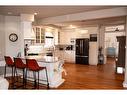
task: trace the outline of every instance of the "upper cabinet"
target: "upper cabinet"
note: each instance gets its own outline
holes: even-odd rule
[[[58,33],[59,30],[55,28],[51,28],[40,26],[33,26],[33,30],[35,35],[34,43],[37,44],[42,44],[42,43],[46,44],[48,40],[48,44],[50,40],[51,41],[52,41],[53,46],[54,45],[57,45],[59,41],[59,31]]]
[[[54,36],[54,44],[57,45],[59,44],[60,40],[60,35],[58,34],[60,34],[58,29],[53,32]]]
[[[33,30],[35,34],[35,43],[44,43],[45,41],[45,29],[41,27],[33,27]]]

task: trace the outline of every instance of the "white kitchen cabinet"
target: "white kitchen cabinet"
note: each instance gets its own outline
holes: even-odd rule
[[[69,50],[65,50],[64,54],[64,58],[66,62],[75,63],[75,51]]]
[[[65,45],[69,44],[67,45],[71,44],[71,39],[75,37],[75,33],[71,32],[60,32],[60,44],[67,44]]]
[[[44,43],[45,43],[46,39],[46,35],[48,37],[53,37],[53,44],[58,45],[59,41],[59,30],[54,28],[52,28],[52,29],[40,26],[33,26],[33,30],[35,34],[35,43],[41,43],[39,44]]]
[[[40,27],[36,26],[38,27],[33,27],[33,30],[35,34],[35,43],[44,43],[45,39],[45,32],[44,28]]]
[[[54,38],[54,44],[57,45],[58,45],[59,41],[59,34],[58,29],[53,32]]]
[[[55,56],[59,57],[65,61],[66,62],[75,63],[75,51],[69,50],[57,50],[59,51],[55,51]]]
[[[62,50],[56,50],[54,53],[54,55],[61,58],[62,59],[64,59],[64,51]]]

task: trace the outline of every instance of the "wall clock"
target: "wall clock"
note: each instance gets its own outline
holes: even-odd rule
[[[18,39],[18,38],[17,34],[13,33],[12,32],[9,36],[9,40],[13,42],[17,41]]]

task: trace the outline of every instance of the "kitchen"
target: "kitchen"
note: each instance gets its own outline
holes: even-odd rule
[[[28,47],[27,55],[29,56],[38,57],[47,55],[51,55],[48,58],[52,55],[56,57],[58,57],[66,62],[73,63],[75,63],[75,57],[76,59],[75,50],[75,43],[76,39],[83,38],[89,38],[90,36],[90,34],[96,34],[97,32],[97,27],[78,28],[70,28],[69,26],[69,29],[65,28],[61,29],[47,26],[34,26],[32,25],[33,19],[31,19],[34,16],[32,15],[26,14],[22,14],[21,17],[10,16],[6,16],[5,19],[5,27],[8,27],[4,30],[7,32],[5,32],[6,34],[3,33],[3,35],[5,35],[7,39],[6,42],[6,50],[5,54],[10,55],[16,57],[23,57],[24,53],[24,48],[27,43],[28,45],[27,49]],[[50,83],[50,87],[55,87],[55,88],[62,84],[64,81],[64,80],[61,75],[62,73],[60,69],[59,74],[60,75],[56,77],[58,78],[53,77],[49,80],[53,81]],[[14,42],[12,41],[8,37],[12,34],[10,33],[15,33],[18,37],[19,38],[15,41]],[[89,62],[92,64],[97,65],[97,55],[96,58],[94,62],[96,62],[96,63]],[[0,65],[4,66],[5,63],[4,62],[0,62],[3,63]],[[52,67],[58,69],[55,67],[55,63]],[[20,32],[20,30],[20,24],[22,28]],[[24,33],[25,34],[21,33],[21,31],[24,31]],[[67,38],[66,40],[62,37],[66,37]],[[59,79],[57,82],[56,83],[56,79]],[[22,39],[22,35],[23,37],[25,39]],[[21,48],[16,48],[18,47],[23,47]],[[20,19],[22,19],[21,23],[20,20]],[[51,67],[50,64],[48,67]],[[28,19],[29,16],[30,19]],[[89,59],[88,59],[89,61],[91,60]],[[26,31],[27,29],[27,32],[25,32]],[[14,50],[15,52],[12,51]],[[55,81],[52,80],[54,80],[55,78]],[[97,43],[96,41],[95,43]],[[10,50],[11,48],[11,52]],[[89,58],[91,58],[90,56]],[[54,74],[53,76],[55,76]],[[27,16],[27,19],[26,17]],[[50,72],[51,74],[51,71]]]
[[[29,39],[25,39],[25,44],[28,44],[28,52],[27,50],[28,55],[42,55],[46,53],[47,53],[47,54],[51,52],[54,54],[52,55],[58,56],[64,59],[66,62],[75,63],[75,57],[76,43],[76,39],[85,38],[90,38],[90,34],[97,34],[97,27],[92,27],[80,28],[82,27],[78,28],[73,28],[69,27],[65,28],[64,27],[61,29],[55,29],[54,27],[54,30],[50,28],[47,28],[45,29],[41,27],[38,28],[38,26],[36,27],[37,28],[32,30],[36,30],[38,29],[41,31],[38,32],[41,32],[42,29],[44,31],[42,31],[43,33],[38,33],[40,34],[39,37],[40,37],[38,41],[37,36],[38,35],[35,35],[38,31],[34,31],[34,36],[35,34],[34,38],[35,37],[34,39],[29,37]],[[97,65],[97,61],[96,59],[96,63],[92,63],[91,60],[92,59],[88,59],[91,61],[89,63]],[[47,36],[53,38],[46,38]],[[66,38],[66,39],[64,38],[65,36]],[[43,40],[43,42],[40,41]],[[90,48],[92,48],[91,45]],[[96,50],[98,50],[97,47]],[[35,26],[33,27],[35,28]],[[97,55],[96,53],[95,55]],[[97,42],[96,43],[97,45]]]
[[[0,52],[1,56],[8,55],[10,55],[14,57],[24,57],[24,49],[26,45],[27,47],[27,51],[26,55],[28,55],[28,57],[34,57],[47,56],[49,59],[53,57],[53,58],[57,57],[56,60],[59,61],[57,58],[63,59],[61,60],[64,61],[64,64],[69,63],[73,65],[73,64],[78,63],[83,61],[76,62],[78,58],[86,58],[87,62],[85,63],[80,63],[83,64],[89,63],[89,65],[86,65],[86,67],[90,65],[95,66],[97,67],[98,61],[98,50],[99,46],[103,46],[104,41],[103,37],[105,36],[103,34],[104,30],[103,21],[107,21],[111,21],[106,19],[104,20],[105,16],[102,12],[109,12],[109,14],[111,10],[114,17],[113,10],[122,11],[121,15],[126,15],[123,11],[127,8],[121,8],[117,7],[119,8],[104,9],[100,10],[96,10],[96,15],[100,16],[100,12],[101,13],[102,19],[98,19],[94,16],[90,15],[88,16],[93,20],[89,20],[87,14],[87,12],[66,15],[54,17],[41,19],[37,21],[36,21],[35,17],[36,18],[38,14],[23,14],[23,13],[17,16],[7,15],[8,16],[0,15],[0,25],[1,29],[0,40],[1,48]],[[76,50],[77,45],[77,41],[81,39],[88,39],[87,44],[88,46],[87,51],[87,55],[82,55],[79,57],[77,57],[78,54],[76,53],[77,49]],[[60,77],[58,76],[57,78],[62,80],[55,84],[56,85],[52,84],[55,81],[55,77],[51,84],[50,86],[53,87],[58,87],[67,80],[63,80],[62,75],[62,70],[65,68],[61,68],[60,73]],[[13,39],[13,37],[8,37],[13,33],[17,34],[16,35],[16,41],[12,42],[15,38]],[[81,23],[80,25],[75,26],[75,23]],[[64,25],[60,25],[63,21],[64,20],[65,21]],[[54,71],[54,66],[51,66],[52,71]],[[94,11],[90,11],[88,14],[94,13]],[[104,57],[104,64],[106,63],[105,56],[105,54]],[[120,22],[116,20],[112,20],[115,21],[119,23]],[[56,61],[52,61],[54,65]],[[4,66],[4,65],[1,61],[1,65]],[[59,68],[55,69],[56,72]],[[68,20],[71,20],[69,24]],[[112,16],[110,19],[113,19]],[[80,49],[84,51],[86,50]],[[119,17],[119,14],[115,14],[118,15]],[[82,43],[81,48],[83,45]],[[104,54],[104,51],[102,51],[103,53]],[[73,18],[70,17],[75,17]],[[1,39],[6,39],[4,40]],[[83,43],[85,42],[80,42]],[[65,71],[66,73],[66,68]],[[68,75],[68,70],[67,73]]]

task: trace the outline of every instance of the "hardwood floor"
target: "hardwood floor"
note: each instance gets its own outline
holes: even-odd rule
[[[116,74],[115,71],[115,66],[114,62],[112,58],[109,58],[107,64],[103,65],[93,66],[89,65],[85,65],[69,63],[65,63],[64,66],[67,72],[67,73],[66,77],[63,73],[63,79],[64,77],[65,81],[62,85],[57,88],[58,89],[85,89],[83,90],[88,89],[125,89],[122,86],[123,81],[124,77],[123,74]],[[28,89],[31,89],[30,86],[27,86]],[[43,87],[41,87],[43,88],[39,87],[42,89],[47,89]],[[11,87],[10,88],[11,90]]]
[[[108,59],[108,61],[106,65],[91,66],[89,65],[72,64],[65,64],[65,67],[67,71],[68,75],[64,77],[66,79],[65,83],[61,85],[58,89],[123,89],[122,85],[124,76],[120,74],[116,74],[115,71],[115,64],[112,63],[115,62],[111,59]]]

